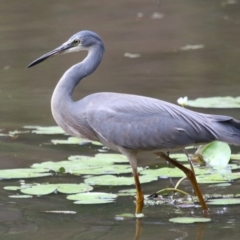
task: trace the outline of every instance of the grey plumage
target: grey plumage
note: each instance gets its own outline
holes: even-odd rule
[[[58,83],[54,91],[51,102],[52,113],[58,125],[71,135],[99,141],[111,148],[120,152],[127,156],[132,167],[140,200],[143,196],[139,184],[136,168],[137,164],[136,153],[143,151],[165,151],[184,147],[195,144],[209,143],[214,140],[218,140],[226,142],[230,144],[240,145],[240,122],[232,117],[199,113],[156,99],[140,96],[105,92],[92,94],[76,102],[72,101],[72,93],[81,80],[93,72],[101,62],[103,54],[105,50],[104,45],[101,39],[97,34],[90,31],[81,31],[73,36],[59,47],[32,62],[28,67],[33,66],[54,55],[85,50],[89,51],[87,57],[81,62],[76,64],[66,71]],[[136,213],[140,212],[139,208]]]

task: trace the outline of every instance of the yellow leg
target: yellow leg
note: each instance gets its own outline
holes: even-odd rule
[[[139,214],[143,212],[142,211],[144,204],[144,197],[141,187],[139,179],[138,173],[136,168],[133,168],[133,172],[136,188],[137,193],[136,196],[136,209],[135,214]]]
[[[197,196],[202,207],[204,211],[207,211],[208,209],[207,205],[202,195],[201,191],[197,182],[196,179],[194,172],[191,170],[182,165],[173,159],[172,159],[162,152],[159,152],[155,154],[161,157],[165,160],[169,162],[173,165],[175,166],[184,172],[190,181]]]

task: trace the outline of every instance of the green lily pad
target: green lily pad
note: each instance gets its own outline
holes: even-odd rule
[[[132,173],[132,167],[131,169],[130,165],[105,165],[107,166],[102,166],[97,168],[85,169],[74,170],[72,173],[74,174],[72,175],[79,175],[83,174],[85,175],[89,174],[93,175],[110,174],[121,174]]]
[[[142,171],[141,172],[142,175],[157,177],[173,177],[177,178],[184,177],[185,175],[180,169],[176,168],[175,168],[163,167],[165,168],[155,169],[146,169]]]
[[[68,201],[69,200],[74,200],[75,202],[73,203],[78,204],[98,204],[109,203],[114,202],[117,197],[117,195],[115,194],[106,193],[98,192],[92,192],[90,193],[81,193],[67,196]]]
[[[168,220],[171,222],[177,223],[181,223],[188,224],[198,222],[210,222],[211,220],[210,218],[196,217],[175,217],[177,218],[172,218]]]
[[[204,175],[196,176],[197,182],[201,184],[205,183],[205,184],[222,183],[228,182],[233,179],[232,176],[232,175],[225,176],[221,174],[212,174],[208,175]]]
[[[47,134],[51,135],[56,134],[65,134],[65,133],[62,128],[61,128],[58,126],[50,126],[46,127],[38,126],[24,126],[25,129],[32,129],[32,133],[39,134]]]
[[[136,194],[136,189],[124,189],[126,190],[121,190],[118,192],[118,196],[135,196]]]
[[[5,186],[4,188],[5,190],[16,191],[22,188],[18,186]]]
[[[231,159],[234,160],[240,160],[240,154],[231,154]]]
[[[68,194],[72,194],[76,193],[87,192],[93,190],[93,187],[90,186],[86,184],[82,183],[78,184],[58,184],[57,187],[57,191],[61,193]]]
[[[227,198],[225,199],[210,199],[207,203],[210,205],[229,205],[240,204],[240,198]]]
[[[175,159],[180,162],[187,162],[188,160],[186,154],[178,153],[174,154],[170,154],[170,158],[171,158]]]
[[[10,169],[0,170],[0,179],[19,179],[30,178],[34,178],[50,176],[53,174],[51,173],[47,173],[45,169],[34,169],[28,168],[30,169]]]
[[[214,141],[210,143],[205,145],[200,146],[196,152],[196,154],[201,154],[204,160],[207,164],[208,165],[214,168],[224,168],[227,166],[230,159],[231,154],[231,150],[228,144],[223,142],[218,141]]]
[[[70,137],[67,139],[55,139],[51,140],[52,143],[56,145],[57,144],[84,144],[90,142],[87,140],[74,137]]]
[[[97,164],[91,161],[85,161],[84,160],[75,162],[74,161],[70,161],[66,160],[65,161],[53,162],[51,161],[39,163],[36,163],[31,166],[31,168],[36,169],[40,169],[51,170],[56,172],[60,172],[62,168],[63,169],[67,172],[72,173],[75,169],[75,171],[79,170],[95,168],[97,167]]]
[[[135,184],[134,179],[133,177],[118,177],[111,175],[104,175],[102,176],[90,177],[84,180],[86,184],[93,185],[112,186],[133,185]],[[153,176],[140,176],[140,178],[139,178],[141,183],[146,183],[157,180],[157,178]]]
[[[88,161],[88,164],[90,159],[92,161],[90,162],[95,162],[97,166],[98,165],[102,164],[103,165],[107,164],[120,163],[124,163],[129,162],[126,156],[125,156],[121,154],[113,154],[103,153],[99,153],[92,157],[93,158],[88,158],[88,160],[82,160],[83,156],[76,155],[72,156],[71,156],[67,159],[73,161],[79,160],[84,161]]]
[[[216,97],[202,98],[198,98],[194,100],[189,100],[184,104],[187,106],[202,108],[240,108],[240,97],[232,97],[229,96],[225,97]]]
[[[39,195],[37,196],[43,195],[47,195],[54,192],[57,188],[56,185],[49,184],[49,185],[47,184],[43,184],[45,185],[39,185],[33,186],[29,188],[21,189],[20,191],[25,194],[32,195]]]
[[[30,195],[10,195],[7,197],[14,198],[31,198],[34,196]]]

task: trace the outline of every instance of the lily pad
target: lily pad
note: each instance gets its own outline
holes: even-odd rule
[[[93,185],[112,186],[132,185],[134,185],[135,184],[134,179],[133,177],[118,177],[111,175],[103,175],[105,176],[101,176],[91,177],[84,180],[86,184]],[[140,182],[142,183],[146,183],[150,182],[158,180],[157,179],[157,178],[153,176],[140,176]]]
[[[32,129],[32,133],[39,134],[46,134],[50,135],[57,134],[65,134],[65,133],[62,128],[61,128],[58,126],[50,126],[46,127],[38,126],[24,126],[25,129]]]
[[[225,199],[210,199],[207,203],[210,205],[229,205],[240,204],[240,198],[227,198]]]
[[[16,191],[22,188],[18,186],[5,186],[4,188],[5,190]]]
[[[118,196],[135,196],[136,194],[136,189],[124,189],[126,190],[121,190],[118,192]]]
[[[47,173],[45,169],[34,169],[28,168],[30,169],[10,169],[0,170],[0,179],[17,179],[30,178],[34,178],[50,176],[53,174],[51,173]]]
[[[198,222],[210,222],[211,220],[210,218],[196,217],[175,217],[177,218],[172,218],[168,220],[171,222],[177,223],[181,223],[188,224]]]
[[[87,140],[74,137],[70,137],[67,139],[55,139],[51,140],[52,143],[56,145],[57,144],[85,144],[89,142],[88,140],[87,142]]]
[[[201,154],[204,160],[207,164],[208,165],[214,168],[224,168],[227,166],[230,159],[231,154],[231,150],[228,144],[223,142],[218,141],[214,141],[210,143],[205,145],[200,146],[196,152],[196,154]]]
[[[185,175],[180,169],[176,168],[175,168],[163,167],[165,168],[155,169],[148,169],[141,171],[141,173],[142,175],[158,177],[173,177],[174,179],[174,177],[178,178],[186,176]]]
[[[14,198],[31,198],[34,196],[30,195],[10,195],[7,197]]]
[[[171,158],[175,159],[180,162],[187,162],[188,160],[186,154],[178,153],[174,154],[170,154],[170,158]]]
[[[129,162],[126,156],[125,156],[121,154],[114,154],[102,153],[98,153],[93,157],[88,159],[87,161],[90,160],[95,162],[99,164],[105,165],[105,164],[122,163]],[[67,159],[73,161],[79,160],[84,161],[82,160],[83,156],[76,155],[68,157],[70,158]]]
[[[131,169],[130,165],[107,165],[105,166],[100,166],[97,168],[85,169],[73,170],[73,175],[79,175],[83,174],[85,175],[89,174],[93,175],[110,174],[121,174],[132,173],[132,167]]]
[[[57,187],[57,191],[61,193],[68,194],[72,194],[76,193],[87,192],[93,190],[93,187],[90,186],[86,184],[82,183],[78,184],[58,184]]]
[[[202,98],[198,98],[194,100],[188,100],[185,104],[186,106],[202,108],[240,108],[240,97],[233,97],[228,96],[224,97],[216,97]]]
[[[48,184],[50,185],[47,184],[43,185],[39,185],[33,186],[29,188],[21,189],[21,192],[25,194],[32,195],[39,195],[37,196],[43,195],[47,195],[54,192],[57,188],[56,185]]]
[[[231,159],[234,160],[240,160],[240,154],[231,154]]]
[[[114,202],[117,197],[117,195],[115,194],[106,193],[98,192],[93,192],[89,193],[81,193],[73,195],[66,196],[68,200],[72,200],[76,201],[73,203],[78,204],[98,204],[109,203]]]
[[[204,175],[196,176],[197,182],[201,184],[205,183],[205,184],[222,183],[228,182],[232,180],[232,175],[225,176],[221,174],[211,174],[209,175]]]

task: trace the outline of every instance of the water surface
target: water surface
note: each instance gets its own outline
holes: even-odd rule
[[[108,91],[130,93],[158,98],[175,103],[178,98],[186,95],[190,98],[213,96],[239,96],[240,18],[240,6],[238,1],[186,1],[149,1],[145,0],[99,1],[41,1],[33,0],[25,3],[13,1],[1,0],[0,18],[1,22],[0,34],[1,46],[0,77],[1,81],[0,92],[0,127],[5,132],[21,128],[26,125],[36,125],[47,126],[55,124],[50,111],[50,101],[52,92],[58,80],[67,68],[83,58],[87,53],[67,55],[49,60],[27,71],[26,66],[33,60],[61,44],[77,31],[87,29],[95,31],[103,38],[106,48],[106,53],[99,69],[79,86],[74,93],[74,100],[95,92]],[[17,185],[18,181],[0,181],[0,233],[4,239],[134,239],[136,228],[136,220],[116,221],[115,214],[134,211],[133,199],[129,197],[119,199],[115,204],[88,206],[75,205],[62,195],[53,195],[31,199],[8,199],[9,193],[1,188],[7,185]],[[213,222],[205,224],[181,225],[170,223],[167,219],[181,215],[175,208],[168,206],[157,206],[143,209],[146,216],[141,223],[142,234],[140,239],[239,239],[239,206],[223,207],[211,207],[210,216]],[[24,134],[15,139],[1,137],[0,165],[1,169],[10,168],[28,167],[35,162],[64,160],[72,154],[94,155],[98,150],[89,146],[61,146],[45,145],[54,137],[29,134]],[[56,177],[43,179],[27,180],[31,182],[83,182],[82,177],[72,177],[66,178]],[[239,193],[239,184],[237,180],[228,189],[210,188],[206,185],[201,187],[205,193],[218,192]],[[143,185],[144,191],[149,193],[170,185],[169,180],[163,180]],[[226,114],[240,119],[240,110],[209,109],[198,109],[199,111],[217,114]],[[77,215],[60,215],[40,213],[44,210],[77,210]],[[154,157],[145,154],[140,157],[139,165],[143,166],[156,164],[157,160],[148,161]],[[203,216],[201,210],[184,209],[183,214],[189,216]],[[178,49],[187,45],[204,45],[202,49],[183,51]],[[131,59],[123,56],[126,52],[142,54],[140,58]],[[117,192],[120,188],[98,187],[99,191]],[[160,13],[163,18],[157,19],[151,18],[154,13]],[[184,186],[185,190],[192,191],[187,181]],[[235,148],[233,152],[238,152],[240,148]]]

